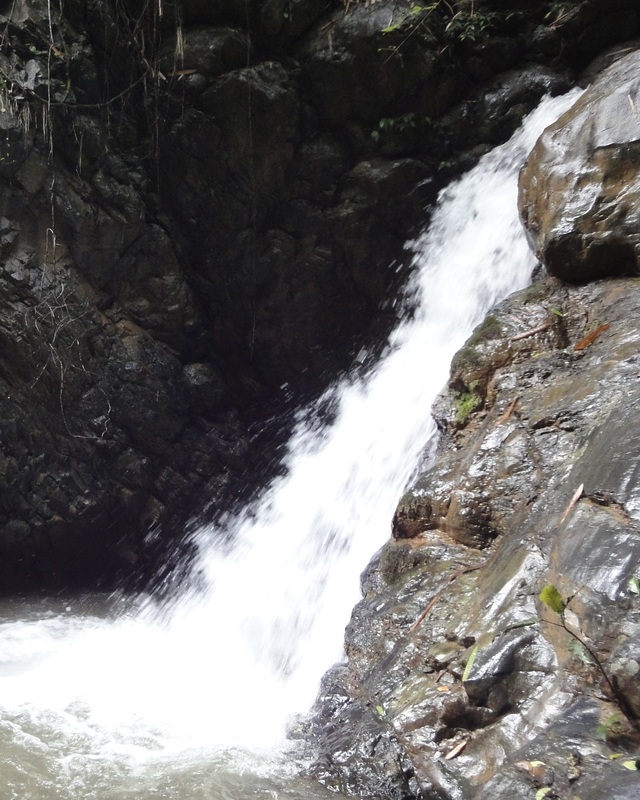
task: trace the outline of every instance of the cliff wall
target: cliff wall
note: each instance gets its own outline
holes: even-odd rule
[[[434,407],[442,438],[438,457],[400,502],[394,521],[393,536],[362,576],[363,600],[355,610],[346,637],[347,664],[328,675],[316,711],[317,775],[327,783],[371,797],[472,798],[633,798],[638,792],[640,622],[639,589],[640,561],[638,383],[640,293],[636,226],[638,165],[633,155],[640,139],[638,53],[634,51],[603,72],[578,102],[541,136],[520,175],[520,211],[532,243],[551,273],[499,304],[453,360],[450,381]]]
[[[180,541],[186,520],[206,509],[211,516],[235,500],[243,486],[257,486],[268,477],[288,408],[320,389],[365,346],[373,350],[394,320],[393,293],[407,273],[402,244],[422,224],[439,187],[496,142],[506,138],[543,93],[567,88],[595,55],[638,31],[639,13],[633,3],[590,1],[571,5],[534,2],[429,3],[296,0],[143,3],[136,0],[13,0],[0,4],[0,249],[0,551],[0,590],[109,586],[125,578],[156,573]]]

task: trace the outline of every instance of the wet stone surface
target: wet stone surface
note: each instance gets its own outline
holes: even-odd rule
[[[638,447],[636,407],[640,338],[635,321],[640,313],[640,285],[633,279],[612,279],[572,289],[549,277],[503,302],[455,358],[450,383],[435,406],[443,436],[436,461],[401,501],[394,522],[394,537],[365,572],[364,596],[347,631],[346,704],[363,697],[390,727],[414,771],[419,790],[412,796],[430,798],[532,797],[545,786],[549,797],[594,798],[608,785],[605,794],[626,799],[639,789],[637,773],[621,765],[637,757],[637,733],[640,607],[635,580],[640,573],[640,525],[636,510]],[[455,411],[460,390],[474,382],[480,403],[462,421]],[[562,618],[538,599],[544,584],[555,585],[567,606]],[[351,723],[350,748],[362,747],[370,735]],[[545,322],[548,327],[522,337]]]
[[[581,281],[614,274],[638,274],[640,247],[638,224],[640,213],[638,194],[640,179],[637,166],[640,135],[640,119],[635,107],[640,90],[637,74],[640,52],[627,54],[599,76],[576,105],[542,136],[530,156],[521,176],[521,215],[534,249],[551,273],[566,280]]]

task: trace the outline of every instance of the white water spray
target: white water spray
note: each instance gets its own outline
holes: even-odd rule
[[[219,530],[203,529],[197,535],[205,589],[186,593],[175,605],[160,612],[150,604],[135,613],[121,613],[116,619],[62,610],[0,625],[0,743],[4,732],[27,761],[39,750],[57,790],[62,786],[66,797],[87,796],[88,775],[101,758],[126,757],[128,764],[202,750],[274,746],[282,740],[286,717],[311,705],[321,674],[341,656],[342,633],[358,594],[358,575],[373,552],[388,538],[393,508],[435,432],[428,410],[446,380],[452,356],[494,303],[527,283],[534,264],[518,220],[516,175],[520,164],[542,130],[577,98],[573,96],[546,100],[511,141],[483,158],[476,168],[445,191],[428,232],[412,243],[416,265],[409,292],[416,311],[396,328],[383,359],[366,378],[343,382],[327,396],[335,408],[335,422],[317,432],[312,414],[297,427],[286,458],[287,476],[275,481],[258,507],[230,523],[224,537]]]

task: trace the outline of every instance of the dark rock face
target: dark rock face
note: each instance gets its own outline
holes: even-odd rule
[[[111,585],[122,577],[156,569],[163,550],[176,546],[188,517],[208,507],[212,515],[237,497],[239,477],[250,484],[268,459],[260,452],[268,436],[255,434],[296,392],[316,392],[364,346],[374,346],[393,322],[392,295],[407,271],[403,242],[422,222],[442,182],[512,130],[543,92],[562,89],[598,50],[635,31],[638,13],[623,3],[589,2],[562,16],[546,4],[522,2],[515,9],[490,1],[473,10],[444,3],[417,13],[413,2],[340,3],[321,0],[171,1],[15,0],[0,4],[0,253],[0,425],[3,431],[0,476],[0,590]]]
[[[640,99],[640,82],[637,77],[640,55],[635,51],[611,67],[588,89],[578,104],[545,133],[534,149],[521,175],[521,206],[522,218],[536,253],[551,273],[565,280],[584,281],[608,275],[635,275],[640,271],[640,177],[638,163],[640,148],[640,114],[636,104]]]
[[[71,90],[91,101],[97,89],[96,52],[64,19],[55,17],[56,42],[62,47],[48,73],[41,58],[38,25],[49,21],[38,4],[13,4],[14,19],[26,23],[22,29],[5,20],[7,35],[2,54],[10,79],[5,79],[0,124],[4,145],[0,184],[2,269],[0,275],[0,365],[2,450],[0,471],[1,591],[101,585],[152,566],[158,550],[160,526],[169,540],[181,532],[195,497],[220,498],[247,451],[247,433],[230,406],[228,386],[215,361],[206,355],[202,310],[188,283],[164,221],[150,214],[148,175],[135,153],[125,153],[87,103],[84,113],[70,113],[67,103]],[[37,128],[43,121],[49,128],[46,143]]]
[[[374,745],[373,717],[394,737],[405,770],[396,772],[395,787],[404,786],[408,796],[434,798],[528,797],[545,785],[559,797],[597,797],[605,783],[614,796],[630,796],[628,770],[609,758],[616,751],[633,760],[637,741],[640,609],[635,578],[640,557],[637,466],[639,456],[636,420],[639,334],[633,321],[640,310],[640,293],[635,279],[611,279],[581,288],[569,288],[551,277],[502,303],[455,360],[451,382],[435,409],[445,436],[438,459],[401,501],[394,524],[394,536],[363,576],[363,600],[355,610],[345,639],[348,661],[342,680],[344,698],[323,727],[342,732],[341,759]],[[455,413],[461,387],[480,376],[481,403],[462,422]],[[566,604],[565,623],[537,597],[545,584],[554,585]],[[323,766],[331,757],[331,743],[320,735]],[[546,321],[549,327],[522,339],[518,336]],[[386,797],[381,776],[373,797]],[[413,790],[401,776],[411,775]]]
[[[412,0],[340,3],[321,0],[166,0],[151,4],[130,0],[13,0],[0,5],[0,591],[111,586],[120,578],[157,570],[162,554],[178,543],[189,514],[230,503],[260,455],[260,428],[282,409],[282,384],[313,392],[349,363],[357,347],[375,344],[394,319],[388,301],[406,271],[400,245],[423,220],[442,183],[510,133],[543,93],[565,89],[600,51],[639,31],[640,12],[629,0],[594,0],[566,5],[528,0],[429,4],[420,10]],[[348,665],[327,675],[312,726],[318,779],[338,790],[372,798],[532,797],[543,786],[560,798],[636,797],[637,778],[609,757],[613,750],[634,756],[637,735],[640,622],[636,583],[640,541],[635,414],[640,293],[627,277],[569,289],[551,277],[501,306],[460,352],[436,412],[445,436],[439,460],[399,504],[392,540],[363,575],[363,596],[347,632]],[[580,129],[593,108],[616,130],[580,134],[594,157],[580,179],[592,181],[584,193],[598,213],[578,214],[571,232],[536,245],[554,274],[579,282],[595,276],[637,273],[636,55],[612,67],[579,106],[569,130]],[[539,150],[523,180],[526,218],[535,235],[548,224],[532,184],[558,178]],[[567,605],[563,622],[537,598],[548,582]],[[461,414],[460,396],[472,392],[477,400]],[[553,202],[572,184],[560,175]]]

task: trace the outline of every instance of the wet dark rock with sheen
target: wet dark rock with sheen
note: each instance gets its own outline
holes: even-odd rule
[[[633,798],[640,788],[640,440],[637,431],[640,396],[640,285],[615,247],[595,271],[583,256],[592,248],[624,236],[635,253],[634,230],[636,166],[632,156],[636,122],[632,100],[638,63],[637,51],[621,58],[541,137],[521,175],[520,205],[532,242],[551,273],[496,307],[453,359],[449,381],[433,408],[441,434],[439,453],[400,501],[393,521],[393,536],[362,575],[363,601],[356,607],[346,633],[340,704],[321,693],[315,715],[323,724],[316,738],[323,764],[331,763],[333,739],[340,738],[341,759],[374,746],[375,736],[367,719],[353,715],[364,703],[369,715],[377,715],[395,738],[404,769],[392,772],[394,788],[406,796],[439,800],[546,797],[576,800],[600,797]],[[389,771],[379,770],[377,787],[366,796],[385,798]],[[560,608],[540,599],[545,585],[558,593]],[[553,249],[554,236],[579,241],[575,248]],[[474,392],[477,402],[463,406],[463,400]],[[345,788],[347,784],[336,769],[331,774]],[[375,776],[367,773],[368,787],[376,787]]]
[[[605,71],[586,92],[578,104],[545,132],[530,157],[521,177],[521,208],[522,218],[536,252],[552,274],[564,279],[578,282],[609,275],[634,275],[640,273],[640,180],[638,162],[640,147],[640,81],[638,74],[640,55],[635,51]]]
[[[418,798],[527,797],[546,785],[558,797],[597,797],[605,783],[622,798],[637,779],[621,762],[636,758],[640,608],[636,582],[640,561],[640,518],[636,507],[638,450],[637,419],[640,336],[634,321],[640,313],[640,288],[634,279],[617,278],[572,288],[548,277],[504,302],[493,312],[489,339],[476,334],[455,360],[451,382],[436,406],[443,437],[438,458],[401,501],[394,522],[394,535],[369,568],[363,581],[364,598],[355,611],[346,636],[347,665],[342,680],[348,695],[326,725],[344,725],[348,708],[363,703],[386,724],[409,762]],[[455,414],[459,383],[483,375],[483,404],[461,425]],[[566,603],[566,628],[538,596],[545,583],[555,586]],[[374,739],[368,725],[349,723],[352,749],[362,749]],[[518,335],[537,326],[541,318],[549,321],[549,328],[519,340]],[[585,346],[585,337],[605,323],[609,326]]]

